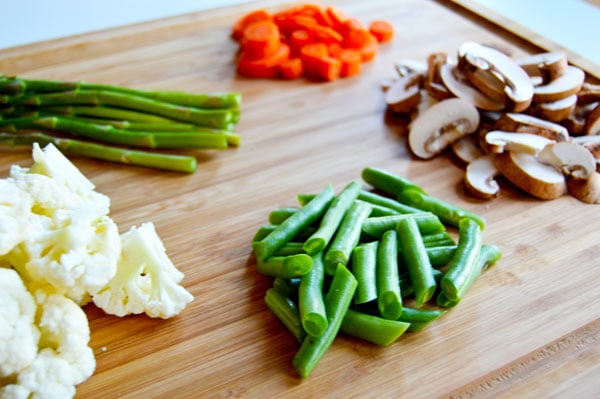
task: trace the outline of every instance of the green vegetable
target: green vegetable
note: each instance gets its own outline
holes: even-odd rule
[[[302,276],[298,290],[298,301],[300,313],[300,317],[302,325],[307,334],[317,337],[322,335],[327,327],[328,323],[326,311],[323,296],[324,274],[324,268],[322,256],[322,251],[312,256],[313,265],[310,271],[306,274]]]
[[[346,213],[325,255],[325,270],[327,274],[332,275],[338,264],[346,265],[351,255],[353,249],[357,244],[360,238],[362,222],[368,217],[371,211],[370,206],[364,203],[355,202]]]
[[[409,272],[415,295],[416,304],[420,307],[431,299],[437,287],[433,274],[431,263],[429,259],[415,219],[411,218],[406,218],[399,221],[397,225],[398,240],[400,244],[401,253]]]
[[[287,278],[275,277],[273,280],[273,288],[286,297],[293,298],[297,296],[299,285],[300,285],[301,277]]]
[[[275,277],[288,278],[298,277],[307,274],[311,269],[313,265],[313,262],[311,257],[305,254],[294,254],[296,255],[280,256],[272,256],[265,259],[257,261],[257,270],[263,275]]]
[[[323,216],[319,227],[306,241],[304,245],[304,250],[311,255],[321,251],[327,246],[337,230],[344,216],[351,206],[361,190],[361,185],[357,182],[353,181],[347,185],[341,193],[333,200],[325,214]]]
[[[394,342],[409,328],[410,324],[406,322],[385,319],[372,315],[363,313],[349,309],[343,319],[340,330],[341,332],[355,337],[360,338],[377,345],[388,346]]]
[[[292,239],[300,232],[319,218],[326,210],[330,203],[333,199],[335,194],[331,185],[329,185],[311,201],[279,225],[270,233],[256,245],[255,250],[258,260],[264,260],[270,256]]]
[[[272,210],[269,214],[268,220],[270,224],[274,225],[278,225],[282,223],[293,214],[297,212],[300,208],[287,207],[285,208],[279,208]]]
[[[407,179],[406,179],[382,169],[372,167],[368,167],[362,170],[362,176],[363,180],[377,189],[385,193],[395,197],[400,193],[408,189],[416,191],[425,194],[425,191],[419,186]]]
[[[375,300],[377,297],[376,270],[377,264],[377,255],[378,241],[357,245],[352,252],[352,271],[357,281],[357,288],[354,297],[354,304],[363,304]]]
[[[477,262],[482,243],[482,236],[480,226],[473,220],[469,218],[463,218],[459,223],[459,236],[456,250],[451,260],[447,270],[440,283],[442,291],[449,300],[460,300],[465,292],[469,287],[469,283],[473,275],[479,273]]]
[[[366,190],[362,190],[359,195],[358,199],[369,203],[375,208],[373,209],[378,209],[382,216],[384,215],[399,214],[397,213],[403,214],[418,213],[422,212],[420,209],[408,206],[399,202],[395,199],[389,198]]]
[[[403,214],[388,216],[370,217],[365,220],[362,225],[362,231],[375,238],[380,238],[387,230],[395,230],[398,222],[403,219],[409,218],[414,219],[417,223],[418,230],[421,235],[425,235],[437,233],[445,231],[445,227],[437,216],[430,212],[418,212],[420,213],[408,214]]]
[[[485,220],[480,216],[476,214],[437,198],[432,197],[417,190],[408,189],[399,193],[398,198],[399,201],[406,204],[420,209],[424,211],[428,211],[438,216],[442,222],[458,227],[459,221],[463,218],[467,217],[472,219],[478,223],[482,230],[485,228]]]
[[[377,265],[376,272],[378,308],[383,318],[392,320],[396,320],[400,315],[402,308],[402,299],[399,282],[398,261],[398,233],[394,230],[388,230],[382,236],[377,253]]]
[[[302,378],[308,377],[314,369],[332,343],[338,333],[344,318],[349,308],[357,286],[357,282],[355,278],[349,270],[344,265],[340,264],[336,269],[328,292],[325,297],[325,305],[328,318],[328,325],[324,333],[318,337],[307,335],[293,359],[293,365],[295,369]]]
[[[408,330],[413,332],[418,331],[422,329],[428,324],[435,320],[444,314],[445,312],[441,310],[437,309],[416,309],[407,307],[403,307],[400,317],[397,320],[410,323]]]
[[[264,299],[267,306],[271,311],[284,325],[298,341],[302,342],[306,334],[301,325],[298,308],[294,302],[279,291],[273,288],[269,288],[266,292]]]

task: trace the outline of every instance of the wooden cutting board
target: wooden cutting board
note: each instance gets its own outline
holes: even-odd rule
[[[143,88],[197,91],[242,91],[243,99],[242,118],[237,128],[243,142],[237,150],[196,152],[200,168],[190,176],[73,158],[73,162],[112,200],[111,215],[122,230],[152,220],[173,261],[186,275],[183,283],[196,298],[182,314],[168,321],[139,316],[120,318],[106,315],[92,306],[87,306],[97,364],[96,374],[78,387],[77,398],[348,397],[598,397],[600,365],[599,208],[566,196],[549,202],[533,199],[504,183],[500,197],[487,203],[471,199],[463,193],[463,170],[443,156],[430,161],[411,160],[401,125],[386,118],[380,81],[394,75],[393,62],[404,57],[424,60],[433,51],[453,52],[467,39],[509,47],[517,55],[540,50],[445,2],[413,0],[328,1],[365,22],[385,17],[398,27],[394,42],[381,46],[378,56],[359,76],[330,83],[244,79],[236,76],[233,62],[237,48],[228,35],[232,25],[243,13],[261,6],[273,11],[291,4],[273,1],[261,1],[0,51],[0,72],[33,78],[79,80]],[[382,167],[411,179],[432,194],[483,215],[488,223],[483,239],[501,247],[504,258],[483,274],[461,304],[419,333],[408,333],[390,347],[381,348],[349,337],[338,337],[309,379],[299,380],[290,362],[299,345],[264,306],[263,296],[271,281],[256,272],[250,239],[274,207],[295,206],[297,193],[318,191],[331,183],[337,191],[359,175],[365,166]],[[30,165],[30,151],[1,148],[0,173],[5,177],[11,164]]]

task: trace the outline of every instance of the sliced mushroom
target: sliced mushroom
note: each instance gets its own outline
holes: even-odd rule
[[[586,122],[584,128],[584,133],[587,135],[600,135],[600,104],[594,108],[594,110],[590,112],[586,119]]]
[[[553,102],[534,103],[530,109],[530,112],[548,121],[555,122],[559,122],[568,118],[575,110],[577,102],[577,95],[574,94],[570,96]]]
[[[559,124],[547,121],[530,115],[519,113],[504,113],[497,122],[496,127],[498,130],[536,134],[547,138],[554,141],[566,141],[570,140],[569,131],[564,127]]]
[[[576,104],[575,108],[567,118],[559,122],[563,126],[568,130],[571,136],[576,136],[584,134],[584,132],[586,121],[589,115],[597,105],[597,103],[580,104],[578,99],[578,103]]]
[[[500,188],[495,178],[500,174],[495,164],[495,156],[492,154],[487,154],[477,158],[468,164],[465,174],[465,185],[471,193],[479,198],[488,199],[494,198],[498,195]]]
[[[501,81],[504,86],[503,90],[508,100],[506,106],[507,109],[515,112],[521,112],[528,108],[532,101],[534,90],[533,85],[528,75],[523,68],[507,55],[494,48],[473,42],[466,42],[460,46],[458,52],[460,69],[464,72],[469,70],[478,69],[483,72],[489,74],[489,79],[480,79],[471,82],[481,90],[487,93],[488,88],[479,87],[478,84],[483,84],[491,82]],[[495,90],[493,86],[490,90]]]
[[[508,132],[495,130],[497,131],[491,131],[486,134],[485,139],[489,146],[488,148],[495,153],[501,153],[507,151],[515,151],[522,152],[533,155],[537,155],[548,145],[555,142],[542,136],[529,133]]]
[[[395,69],[400,77],[415,74],[425,75],[428,67],[427,63],[419,60],[409,59],[402,59],[394,63]]]
[[[581,88],[577,94],[578,98],[578,104],[582,105],[600,102],[600,84],[592,84],[584,81]]]
[[[568,65],[568,61],[565,53],[561,52],[546,52],[527,56],[517,59],[516,62],[527,72],[530,77],[541,77],[540,83],[545,84],[557,78],[566,72]]]
[[[427,62],[427,71],[424,86],[429,95],[439,100],[447,99],[454,96],[443,83],[441,76],[441,67],[447,63],[447,54],[442,52],[437,52],[429,55]]]
[[[461,162],[466,165],[478,158],[485,154],[484,153],[479,146],[477,142],[477,138],[474,134],[470,134],[462,137],[451,145],[452,152],[457,159]]]
[[[540,151],[538,158],[543,163],[553,166],[567,176],[571,176],[575,178],[586,179],[596,172],[596,162],[592,154],[582,146],[576,143],[570,142],[560,142],[550,144]]]
[[[580,136],[572,138],[572,142],[580,145],[587,149],[595,158],[600,158],[600,135],[587,135],[585,136]]]
[[[600,173],[595,173],[587,179],[567,178],[567,190],[572,196],[583,202],[591,204],[600,204]]]
[[[474,87],[456,66],[451,64],[444,64],[440,70],[440,76],[445,86],[456,96],[470,102],[479,109],[489,111],[500,111],[505,108],[505,104],[502,102],[494,100]]]
[[[462,71],[469,81],[477,88],[485,94],[496,101],[506,104],[509,100],[505,92],[505,84],[502,76],[494,71],[488,71],[476,68],[468,68]]]
[[[502,175],[504,177],[513,184],[536,198],[547,200],[554,199],[559,197],[566,193],[566,185],[564,175],[552,166],[541,163],[534,155],[516,151],[508,151],[496,155],[496,166]]]
[[[577,93],[581,88],[585,78],[585,74],[583,70],[574,66],[568,66],[568,67],[564,74],[549,82],[543,85],[535,86],[533,96],[533,100],[536,102],[550,102],[559,100],[570,96]]]
[[[385,99],[388,109],[397,113],[408,113],[415,109],[419,105],[420,99],[420,89],[423,76],[417,73],[413,73],[402,76],[395,80],[385,93]]]
[[[416,156],[424,159],[428,159],[441,152],[448,146],[462,137],[473,132],[477,129],[479,122],[479,114],[477,109],[469,102],[459,98],[453,98],[438,102],[426,110],[413,121],[410,128],[408,139],[409,148]]]

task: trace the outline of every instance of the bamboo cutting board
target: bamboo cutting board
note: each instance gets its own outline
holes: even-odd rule
[[[535,200],[504,183],[500,197],[490,202],[473,201],[463,193],[462,169],[442,156],[430,161],[412,160],[406,148],[404,129],[384,116],[385,107],[379,82],[394,75],[392,63],[399,58],[425,59],[433,51],[453,52],[467,39],[510,47],[518,55],[540,50],[442,2],[413,0],[328,1],[365,22],[378,18],[388,19],[398,28],[394,42],[381,46],[379,54],[359,76],[330,83],[299,81],[248,80],[236,76],[233,62],[237,47],[228,35],[233,22],[247,11],[261,6],[271,10],[291,5],[265,1],[185,15],[178,17],[0,51],[0,72],[42,79],[80,80],[141,88],[198,91],[242,91],[243,97],[242,118],[237,128],[243,144],[235,150],[197,152],[200,167],[194,175],[182,175],[79,159],[72,160],[97,186],[97,190],[112,198],[111,215],[122,230],[152,220],[173,261],[186,274],[183,284],[196,298],[181,315],[169,320],[155,320],[142,316],[119,318],[106,315],[92,306],[86,306],[98,368],[93,376],[78,387],[77,398],[350,397],[600,397],[600,300],[598,262],[600,256],[598,207],[584,204],[568,196],[552,201]],[[337,192],[368,166],[385,168],[413,180],[431,194],[485,216],[488,224],[483,239],[502,248],[504,258],[482,275],[463,302],[421,332],[406,334],[390,347],[380,348],[349,337],[338,337],[308,380],[299,380],[290,363],[299,345],[264,306],[263,296],[271,281],[257,273],[249,242],[272,208],[296,205],[296,193],[316,192],[331,183]],[[30,165],[30,150],[1,149],[0,171],[5,178],[11,164]]]

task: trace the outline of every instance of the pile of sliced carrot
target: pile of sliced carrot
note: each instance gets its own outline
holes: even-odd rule
[[[232,30],[232,37],[241,44],[237,67],[238,73],[246,77],[295,79],[301,77],[324,81],[332,81],[342,77],[353,76],[361,72],[362,63],[372,60],[377,55],[379,43],[390,41],[394,33],[393,25],[384,20],[377,20],[366,26],[358,19],[345,16],[340,10],[331,6],[326,7],[314,4],[302,4],[273,14],[261,8],[245,15],[236,22]]]

